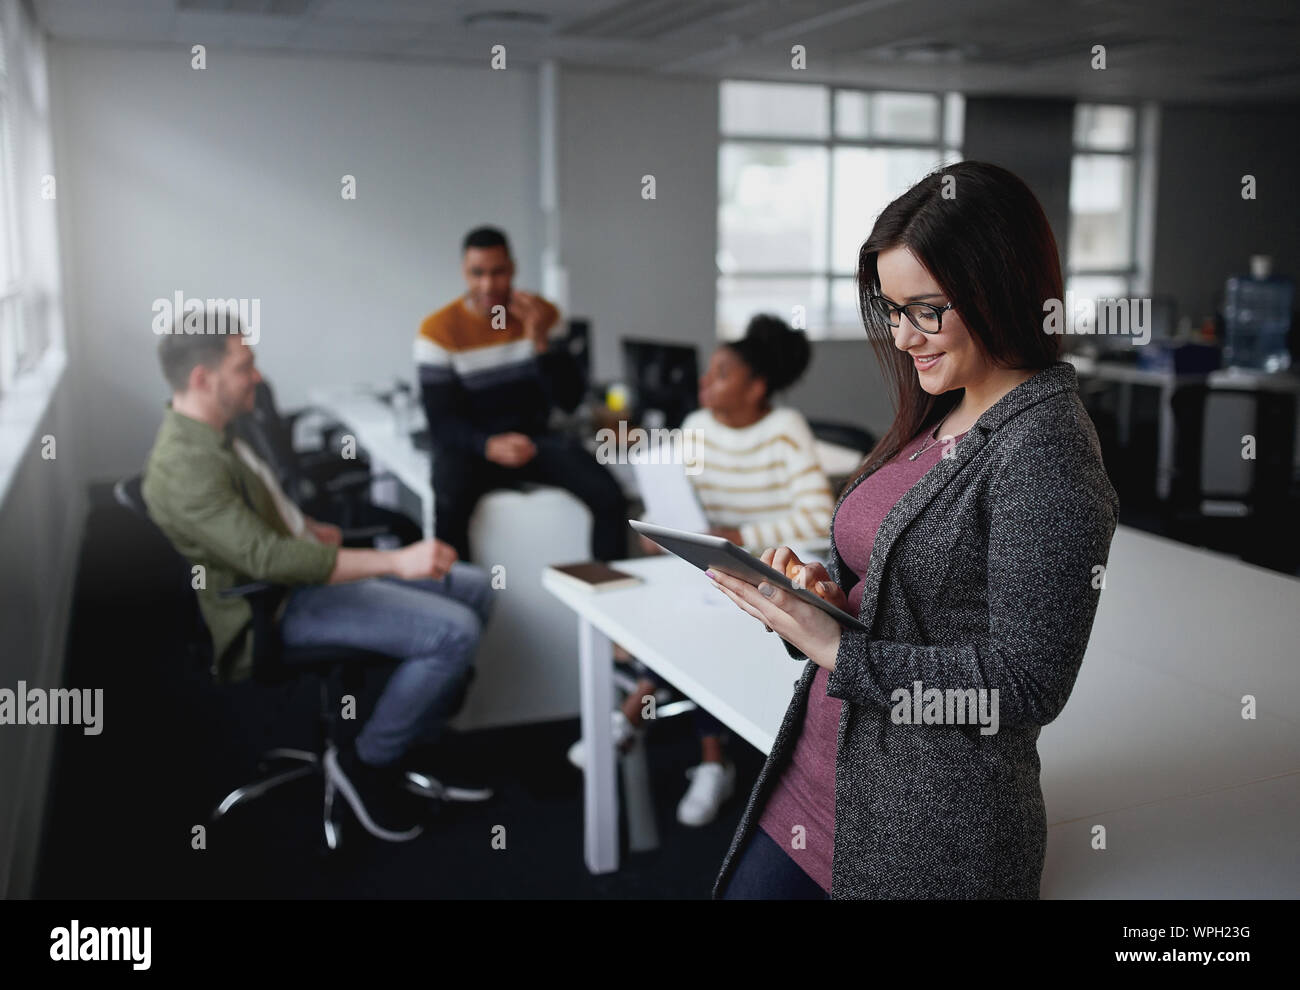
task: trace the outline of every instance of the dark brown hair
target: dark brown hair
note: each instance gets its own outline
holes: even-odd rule
[[[228,340],[243,334],[243,326],[238,316],[229,316],[228,333],[202,332],[214,325],[217,318],[213,310],[202,314],[203,323],[197,332],[186,332],[184,327],[186,316],[178,314],[169,332],[161,336],[158,345],[158,356],[164,377],[175,393],[187,392],[190,373],[199,364],[213,370],[219,366],[228,352]]]
[[[757,314],[750,320],[743,338],[726,345],[745,363],[751,373],[765,382],[767,398],[790,387],[802,376],[811,359],[811,347],[804,332],[792,329],[785,321],[771,314]]]
[[[1037,198],[1023,181],[1006,169],[987,163],[965,160],[930,173],[883,209],[860,250],[857,276],[860,316],[890,389],[896,417],[848,483],[892,457],[923,428],[934,425],[959,403],[962,393],[958,388],[934,397],[922,389],[910,358],[895,346],[889,322],[875,315],[869,300],[880,292],[876,260],[880,252],[897,247],[907,247],[932,275],[972,335],[979,350],[996,365],[1019,369],[1043,369],[1061,358],[1061,337],[1043,331],[1043,302],[1063,298],[1063,281],[1055,237]]]
[[[485,248],[499,247],[503,248],[509,257],[510,251],[508,240],[504,232],[497,228],[489,226],[480,226],[467,233],[462,242],[462,255],[472,248],[487,249]]]

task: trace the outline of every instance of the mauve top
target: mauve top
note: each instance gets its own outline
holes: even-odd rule
[[[834,827],[835,761],[842,701],[827,695],[828,670],[819,667],[811,684],[804,722],[790,762],[769,796],[759,825],[825,891],[831,890]],[[848,612],[859,615],[865,573],[879,526],[893,506],[941,457],[946,443],[934,441],[928,428],[858,485],[840,505],[834,520],[834,546],[856,581],[848,593]],[[928,443],[932,444],[913,462],[910,455]],[[795,825],[803,826],[802,842],[796,842]]]

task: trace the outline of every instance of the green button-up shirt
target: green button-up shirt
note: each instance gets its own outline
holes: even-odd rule
[[[334,567],[338,548],[293,537],[276,508],[271,493],[254,472],[235,453],[222,431],[174,411],[169,405],[146,465],[141,491],[152,519],[191,564],[203,568],[197,600],[213,640],[213,675],[225,684],[247,678],[252,671],[251,607],[242,597],[221,598],[220,591],[240,584],[260,580],[289,585],[325,584]]]

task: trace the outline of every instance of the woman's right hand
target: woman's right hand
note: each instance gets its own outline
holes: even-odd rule
[[[786,576],[795,587],[807,589],[829,603],[845,611],[849,610],[847,597],[838,584],[833,581],[824,565],[815,561],[803,563],[789,546],[777,548],[767,548],[760,557],[762,561]]]
[[[664,552],[662,548],[643,534],[638,534],[641,547],[646,554],[652,555]]]

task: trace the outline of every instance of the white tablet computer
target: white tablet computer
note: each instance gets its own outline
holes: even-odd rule
[[[762,581],[768,581],[827,613],[845,626],[867,632],[867,627],[854,616],[829,603],[809,590],[796,588],[786,576],[723,537],[672,529],[636,520],[629,520],[629,525],[658,545],[702,570],[712,569],[728,574],[755,586]]]

